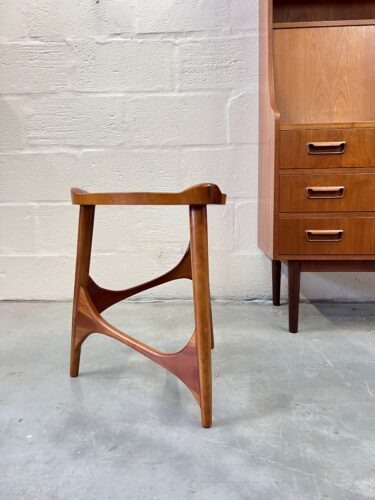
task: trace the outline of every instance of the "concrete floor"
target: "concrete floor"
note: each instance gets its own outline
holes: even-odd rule
[[[301,327],[298,336],[287,333],[287,305],[275,308],[269,304],[251,303],[215,303],[216,348],[214,352],[214,426],[207,430],[200,427],[198,407],[187,389],[170,374],[126,347],[102,335],[92,335],[83,346],[80,377],[72,380],[68,375],[69,334],[71,305],[63,303],[1,303],[0,308],[2,321],[0,364],[0,500],[89,499],[216,499],[375,499],[375,304],[302,304],[301,309]],[[188,339],[193,327],[192,305],[188,303],[128,303],[116,306],[104,315],[113,323],[158,348],[176,350]]]

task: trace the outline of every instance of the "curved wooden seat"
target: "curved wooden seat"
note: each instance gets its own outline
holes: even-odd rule
[[[206,184],[197,184],[181,192],[175,193],[134,192],[124,193],[90,193],[78,188],[72,188],[71,193],[72,203],[78,205],[196,205],[219,204],[225,204],[226,200],[226,194],[223,194],[217,185],[208,183]]]

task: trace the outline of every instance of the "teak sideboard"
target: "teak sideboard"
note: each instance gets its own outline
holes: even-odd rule
[[[286,262],[288,269],[289,331],[298,332],[300,272],[339,271],[375,271],[375,0],[303,0],[260,0],[260,148],[259,171],[259,246],[272,261],[273,291],[273,304],[280,305],[281,262]]]

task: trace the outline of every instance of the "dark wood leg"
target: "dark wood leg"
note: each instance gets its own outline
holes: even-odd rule
[[[72,325],[71,351],[70,366],[70,375],[74,377],[78,376],[80,359],[81,341],[77,334],[78,332],[77,317],[80,293],[81,287],[87,287],[89,280],[89,271],[91,254],[95,207],[94,205],[80,206],[80,208],[77,248],[76,267],[73,304]]]
[[[207,225],[207,217],[206,206],[190,206],[190,230],[192,273],[194,303],[195,329],[199,375],[200,397],[201,419],[203,427],[210,427],[212,423],[212,385],[211,362],[212,332],[209,281],[208,252]]]
[[[292,333],[297,333],[298,331],[299,303],[300,289],[300,274],[301,266],[300,261],[288,261],[288,289],[289,311],[289,331]]]
[[[280,296],[281,274],[281,262],[277,260],[272,260],[272,293],[273,305],[275,306],[279,306],[280,304]]]

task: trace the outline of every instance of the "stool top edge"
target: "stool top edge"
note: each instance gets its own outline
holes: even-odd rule
[[[117,192],[91,193],[79,188],[71,188],[71,195],[72,203],[78,205],[195,205],[222,204],[226,204],[226,194],[222,193],[220,189],[216,184],[206,183],[194,185],[180,192],[175,193],[167,192]]]

